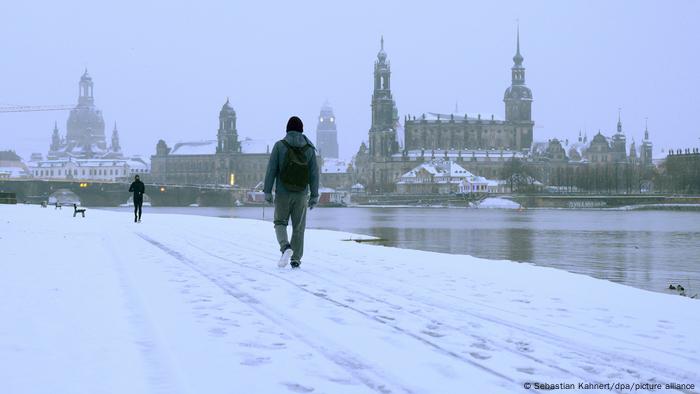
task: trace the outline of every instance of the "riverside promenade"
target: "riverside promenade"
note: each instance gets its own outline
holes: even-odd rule
[[[684,297],[650,292],[559,270],[520,263],[386,247],[350,241],[370,237],[326,230],[308,230],[302,270],[278,269],[276,263],[279,254],[270,222],[144,212],[144,223],[134,224],[130,214],[89,209],[85,218],[72,216],[72,210],[43,209],[35,205],[0,205],[0,393],[213,393],[252,392],[376,393],[523,393],[527,384],[542,383],[694,384],[698,391],[700,302]],[[602,388],[585,392],[610,392]]]

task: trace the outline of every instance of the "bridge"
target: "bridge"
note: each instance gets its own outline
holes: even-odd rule
[[[0,179],[0,192],[15,193],[17,202],[36,203],[49,200],[51,196],[69,192],[75,194],[83,206],[118,206],[126,203],[132,194],[127,191],[131,182],[116,182],[81,180],[49,180],[27,179]],[[237,201],[246,202],[246,193],[251,190],[221,185],[176,185],[161,183],[146,183],[146,195],[153,206],[186,206],[197,203],[201,206],[233,206]]]

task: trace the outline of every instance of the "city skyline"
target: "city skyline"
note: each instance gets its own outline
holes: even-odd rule
[[[470,27],[456,26],[457,17],[444,14],[448,26],[433,25],[419,34],[404,29],[420,17],[393,3],[378,7],[375,12],[364,3],[355,11],[341,4],[336,11],[355,15],[367,12],[367,27],[353,31],[345,20],[321,34],[307,26],[285,38],[276,22],[286,14],[308,21],[323,13],[308,13],[308,4],[296,10],[285,4],[261,17],[253,5],[246,8],[220,3],[224,15],[251,15],[251,21],[240,21],[244,27],[259,23],[258,34],[245,37],[233,34],[228,47],[216,33],[219,28],[201,25],[203,32],[175,33],[175,21],[183,21],[188,8],[178,3],[157,21],[159,29],[151,29],[147,20],[158,8],[147,8],[134,15],[118,7],[111,11],[136,21],[122,37],[113,38],[117,26],[111,20],[96,29],[81,29],[81,40],[58,45],[69,54],[55,58],[50,72],[40,71],[42,62],[2,62],[0,73],[6,76],[0,99],[0,105],[70,104],[75,101],[76,76],[86,65],[95,79],[96,105],[104,111],[106,125],[119,121],[122,150],[127,154],[153,155],[158,138],[174,142],[210,139],[216,131],[215,115],[227,95],[239,118],[239,134],[243,137],[273,139],[281,137],[287,116],[298,113],[305,121],[310,139],[315,140],[315,122],[324,99],[331,100],[338,119],[340,157],[349,158],[366,138],[370,124],[371,70],[381,35],[385,36],[387,52],[392,62],[392,88],[400,117],[431,111],[449,113],[458,102],[461,112],[503,118],[502,91],[507,86],[515,43],[515,18],[520,20],[522,50],[528,72],[528,85],[533,91],[534,140],[539,142],[554,138],[575,140],[580,130],[588,133],[589,140],[600,129],[606,136],[613,134],[620,106],[626,136],[640,143],[647,117],[656,157],[666,156],[661,150],[697,145],[698,132],[688,125],[692,111],[691,88],[700,81],[690,66],[698,55],[676,48],[689,48],[691,36],[687,10],[698,9],[696,4],[681,1],[672,9],[657,9],[653,3],[641,3],[632,8],[593,2],[588,13],[596,12],[599,33],[573,34],[584,15],[548,2],[550,15],[569,14],[550,26],[542,26],[543,16],[516,4],[502,2],[503,16],[491,15]],[[67,112],[0,114],[1,149],[14,149],[27,160],[31,152],[46,153],[55,120],[63,125]],[[73,22],[54,36],[35,40],[43,31],[9,21],[0,29],[10,36],[26,37],[6,43],[6,50],[22,60],[40,60],[52,54],[51,43],[76,30]],[[35,18],[47,21],[54,6],[59,16],[97,28],[89,10],[71,16],[62,8],[49,4]],[[159,68],[169,61],[188,59],[176,49],[198,49],[200,59]],[[209,13],[211,2],[192,16],[194,26],[205,17],[220,18]],[[472,29],[481,30],[489,39],[473,40]],[[475,4],[464,17],[490,8]],[[612,30],[618,33],[607,41],[600,39]],[[405,17],[401,23],[390,16],[394,12]],[[173,32],[173,41],[158,41]],[[7,15],[24,7],[14,4]],[[315,23],[330,27],[330,21],[322,20]],[[580,51],[576,58],[569,50],[573,47]],[[445,34],[448,27],[456,28],[452,34]],[[559,35],[542,39],[553,31]]]

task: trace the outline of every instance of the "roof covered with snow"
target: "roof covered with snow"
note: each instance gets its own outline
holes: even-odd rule
[[[425,171],[435,177],[457,177],[462,178],[471,177],[475,176],[455,162],[448,160],[441,160],[438,159],[429,161],[423,163],[407,173],[403,174],[401,178],[416,178],[421,171]]]
[[[329,158],[323,158],[323,165],[321,169],[321,173],[348,173],[348,163],[344,160]]]
[[[269,153],[274,145],[276,141],[274,141],[263,139],[252,139],[247,137],[240,141],[241,149],[242,153],[251,154],[260,154]]]
[[[22,167],[10,166],[0,166],[0,175],[4,176],[5,177],[16,178],[23,177],[28,175],[27,171],[23,168]]]
[[[170,154],[173,155],[198,155],[215,154],[216,150],[217,140],[202,140],[204,141],[188,142],[179,142],[175,144]]]

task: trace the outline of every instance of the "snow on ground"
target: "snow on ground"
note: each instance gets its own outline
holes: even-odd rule
[[[85,218],[72,218],[72,210],[0,205],[0,393],[273,393],[294,392],[335,393],[522,393],[524,382],[571,383],[664,382],[700,384],[700,341],[696,338],[700,320],[700,304],[697,300],[645,291],[554,269],[505,261],[492,261],[463,256],[391,248],[342,241],[358,235],[310,229],[302,270],[277,269],[278,252],[270,223],[262,221],[145,213],[143,224],[133,224],[131,214],[90,209]]]
[[[517,209],[521,207],[518,203],[508,199],[497,197],[490,197],[486,198],[477,205],[478,208],[489,208],[510,209]]]

